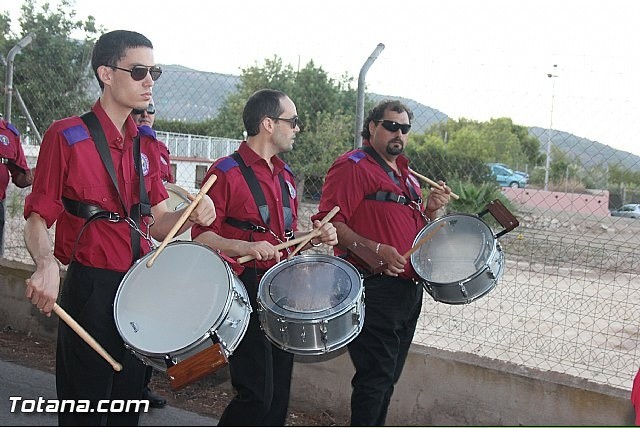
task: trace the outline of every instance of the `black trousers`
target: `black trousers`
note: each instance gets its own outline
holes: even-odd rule
[[[140,400],[146,367],[126,349],[115,325],[113,310],[114,297],[124,273],[88,267],[72,262],[69,267],[62,289],[60,304],[111,356],[123,365],[123,371],[117,372],[106,361],[63,322],[59,322],[56,361],[56,383],[58,400],[89,400],[93,409],[97,408],[98,400]],[[139,411],[120,413],[112,412],[106,413],[95,412],[59,412],[58,417],[59,426],[132,426],[138,424]]]
[[[365,279],[365,319],[362,332],[348,345],[349,354],[356,370],[352,380],[351,413],[351,426],[383,426],[385,422],[390,401],[394,388],[401,375],[415,331],[422,304],[422,287],[412,281],[383,275]]]
[[[5,216],[5,200],[0,200],[0,255],[1,257],[4,253],[4,236]]]
[[[229,359],[229,365],[232,384],[236,391],[236,395],[225,409],[219,421],[219,426],[284,426],[287,415],[294,355],[281,350],[271,343],[260,328],[256,300],[260,272],[247,268],[240,278],[247,290],[253,310],[245,336]]]

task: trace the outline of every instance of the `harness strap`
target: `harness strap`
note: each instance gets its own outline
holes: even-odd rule
[[[378,192],[374,194],[366,195],[364,199],[369,199],[381,201],[391,201],[405,205],[409,205],[412,201],[422,205],[422,199],[411,185],[407,185],[410,195],[410,199],[404,195],[398,195],[392,192]],[[393,170],[371,146],[364,146],[359,150],[361,150],[370,155],[383,169],[391,179],[398,187],[402,187]]]
[[[263,223],[268,226],[270,225],[270,214],[264,193],[253,170],[247,166],[237,151],[229,156],[236,161],[244,178],[247,183],[258,208]],[[284,178],[282,173],[278,174],[282,195],[283,215],[285,226],[285,236],[290,235],[293,217],[288,190],[288,186]],[[244,230],[249,230],[265,232],[268,229],[252,223],[248,221],[243,221],[231,218],[225,220],[234,227],[238,227]]]
[[[407,197],[403,195],[399,195],[393,192],[388,192],[378,191],[377,193],[371,194],[365,196],[365,199],[388,202],[393,202],[405,205],[409,205],[412,201],[407,198]]]
[[[6,164],[9,169],[14,168],[18,170],[18,172],[21,172],[26,174],[26,170],[18,165],[11,159],[0,157],[0,164]]]
[[[91,111],[85,113],[80,117],[87,127],[96,146],[96,148],[116,190],[119,199],[123,209],[123,213],[125,217],[130,217],[139,229],[141,212],[148,211],[150,214],[150,207],[148,196],[143,178],[141,178],[141,160],[139,140],[138,135],[134,139],[134,154],[140,185],[140,203],[131,207],[131,213],[130,215],[120,193],[116,174],[112,159],[103,129],[94,113]],[[135,228],[131,227],[132,263],[140,258],[140,236]],[[145,204],[149,205],[149,208],[139,206]]]

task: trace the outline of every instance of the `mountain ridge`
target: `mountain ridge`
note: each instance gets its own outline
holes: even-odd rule
[[[163,76],[154,87],[154,98],[158,112],[156,117],[166,120],[193,121],[205,120],[214,118],[228,96],[236,90],[241,81],[239,76],[213,72],[198,71],[181,65],[170,64],[162,65]],[[541,141],[541,151],[546,152],[547,138],[551,137],[551,143],[567,154],[570,159],[575,159],[587,168],[609,164],[620,165],[634,171],[640,170],[640,156],[564,131],[535,126],[527,126],[530,134]],[[418,132],[423,132],[436,123],[448,120],[449,116],[444,112],[409,98],[371,93],[366,94],[375,102],[385,98],[401,99],[414,112],[413,129]]]

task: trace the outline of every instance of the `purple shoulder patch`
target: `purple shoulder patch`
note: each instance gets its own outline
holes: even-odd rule
[[[156,133],[152,128],[146,125],[138,127],[138,128],[140,135],[147,136],[149,136],[156,140],[157,140]]]
[[[78,125],[71,127],[64,130],[63,133],[67,142],[70,146],[76,143],[90,138],[88,131],[83,125]]]
[[[7,128],[13,132],[16,136],[20,136],[20,132],[18,130],[13,124],[9,123],[7,123]]]
[[[348,157],[351,160],[356,163],[357,163],[361,160],[366,156],[364,152],[360,150],[357,150]]]
[[[217,169],[225,173],[232,168],[238,166],[238,164],[234,159],[230,157],[225,157],[227,158],[222,159],[216,166]]]

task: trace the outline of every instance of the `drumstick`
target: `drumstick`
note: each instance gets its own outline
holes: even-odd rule
[[[339,206],[335,206],[321,221],[318,229],[314,229],[310,231],[308,237],[314,230],[318,230],[321,227],[327,223],[339,212],[340,208]],[[312,238],[307,239],[309,240],[305,240],[300,243],[289,256],[288,258],[292,257],[300,251]]]
[[[439,229],[443,227],[446,223],[443,222],[437,226],[429,233],[424,237],[422,238],[408,251],[402,256],[405,258],[409,257],[412,254],[421,246],[429,240]]]
[[[290,240],[279,244],[274,247],[278,250],[281,250],[291,246],[296,245],[308,239],[312,239],[312,238],[320,235],[319,229],[314,229],[313,231],[306,235],[296,238]],[[246,255],[237,259],[236,261],[241,264],[252,260],[256,258],[254,255]]]
[[[58,316],[61,319],[89,345],[94,350],[108,362],[112,365],[113,369],[118,372],[122,370],[122,365],[116,361],[85,329],[81,326],[61,307],[56,303],[54,303],[53,310]]]
[[[428,184],[440,190],[443,190],[443,187],[441,185],[425,176],[424,176],[409,168],[409,172],[421,179]],[[453,192],[450,193],[450,194],[452,198],[458,200],[460,196]]]
[[[217,175],[212,174],[202,187],[192,202],[184,211],[179,219],[167,235],[159,247],[147,262],[146,265],[150,269],[159,255],[173,238],[186,221],[202,198],[217,179]]]

